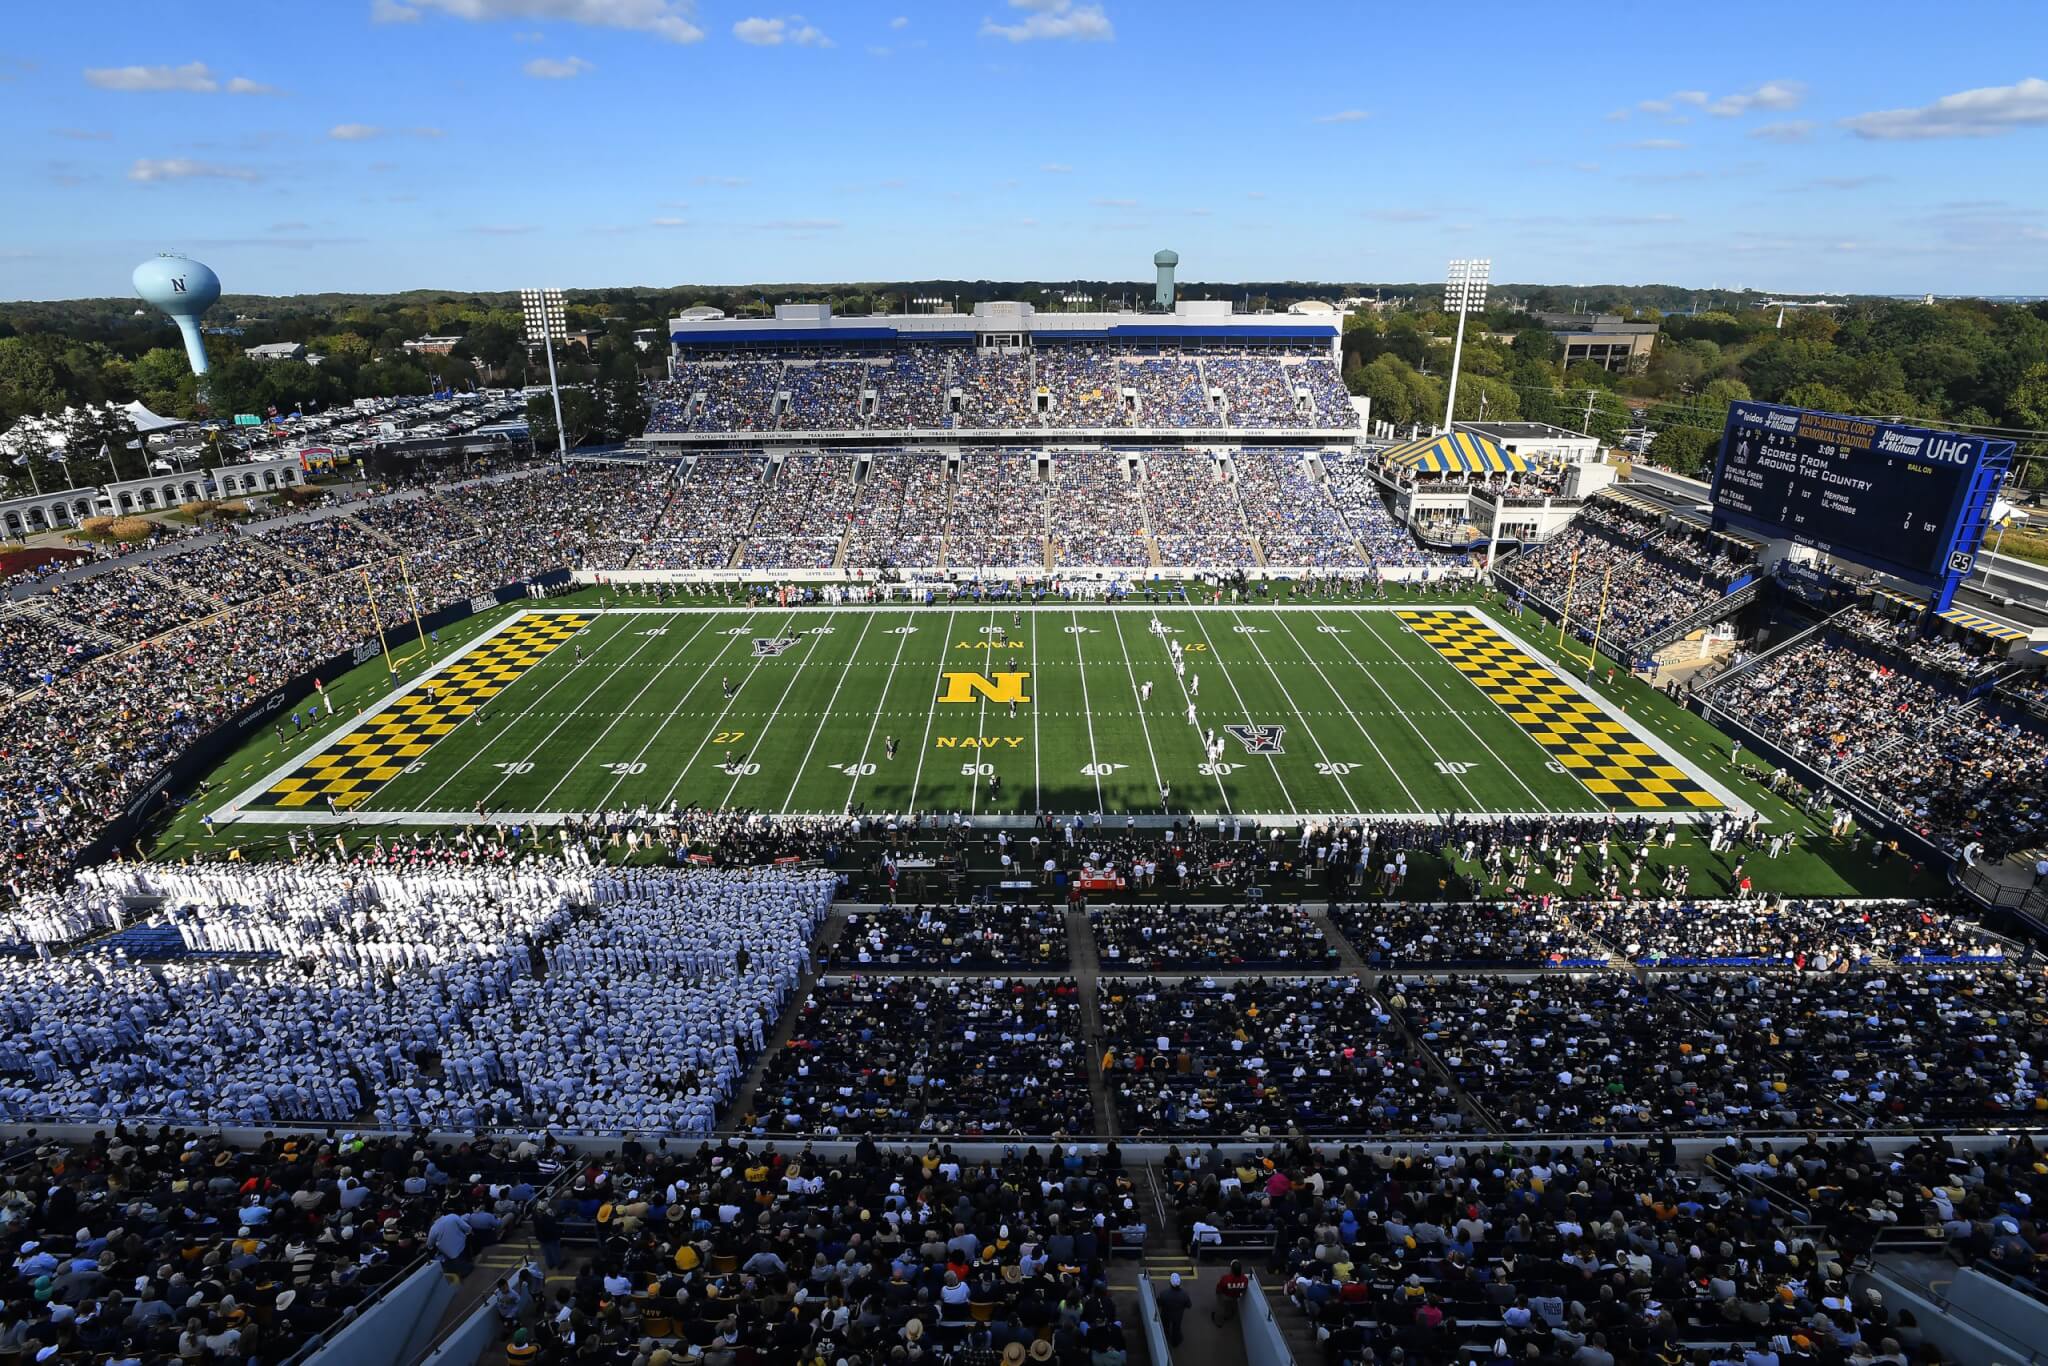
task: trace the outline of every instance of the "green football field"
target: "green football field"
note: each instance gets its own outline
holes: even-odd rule
[[[496,620],[473,641],[323,727],[260,774],[239,777],[217,819],[262,824],[452,824],[483,810],[502,819],[689,804],[785,813],[952,811],[997,818],[1046,813],[1272,816],[1426,812],[1690,814],[1743,804],[1702,770],[1553,664],[1538,645],[1472,607],[1294,606],[1153,608],[1141,605],[757,609],[740,607],[534,608]]]
[[[987,818],[1059,813],[1166,815],[1596,811],[1697,814],[1738,800],[1477,608],[1360,606],[1060,606],[1017,608],[537,608],[511,615],[433,667],[331,724],[229,796],[218,819],[308,826],[340,819],[437,826],[471,819],[479,805],[493,817],[532,817],[677,804],[789,813],[960,811]],[[1667,774],[1672,782],[1603,782],[1625,772],[1572,752],[1580,738],[1606,745],[1633,774]],[[1523,690],[1495,696],[1500,672],[1521,662]],[[1488,657],[1455,655],[1475,640]]]

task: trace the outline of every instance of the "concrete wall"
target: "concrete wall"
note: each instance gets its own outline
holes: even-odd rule
[[[1249,1366],[1294,1366],[1294,1359],[1274,1318],[1257,1276],[1252,1276],[1242,1305],[1241,1320],[1246,1355]]]
[[[302,1359],[303,1366],[360,1366],[369,1362],[397,1363],[411,1360],[422,1351],[457,1289],[437,1262],[429,1261],[357,1318],[343,1326]]]
[[[1166,1339],[1151,1277],[1147,1275],[1140,1275],[1137,1285],[1140,1327],[1147,1344],[1147,1354],[1151,1366],[1172,1366],[1172,1355]]]

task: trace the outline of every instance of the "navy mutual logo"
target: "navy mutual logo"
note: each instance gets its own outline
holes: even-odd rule
[[[793,636],[774,638],[753,638],[753,657],[760,658],[776,657],[783,654],[797,643],[798,638]]]
[[[1278,755],[1284,753],[1282,742],[1285,726],[1268,724],[1247,724],[1225,726],[1226,733],[1239,741],[1249,755]]]

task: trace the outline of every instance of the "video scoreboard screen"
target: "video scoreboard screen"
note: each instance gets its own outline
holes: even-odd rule
[[[1929,586],[1947,578],[1968,574],[1982,536],[1985,511],[2012,453],[2012,443],[1854,417],[1752,402],[1737,402],[1730,407],[1711,488],[1715,519],[1766,537],[1786,539]]]

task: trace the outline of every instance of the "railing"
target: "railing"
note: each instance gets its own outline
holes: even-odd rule
[[[1630,648],[1640,656],[1646,656],[1695,630],[1709,626],[1753,602],[1761,594],[1761,582],[1751,579],[1689,615],[1632,643]]]

